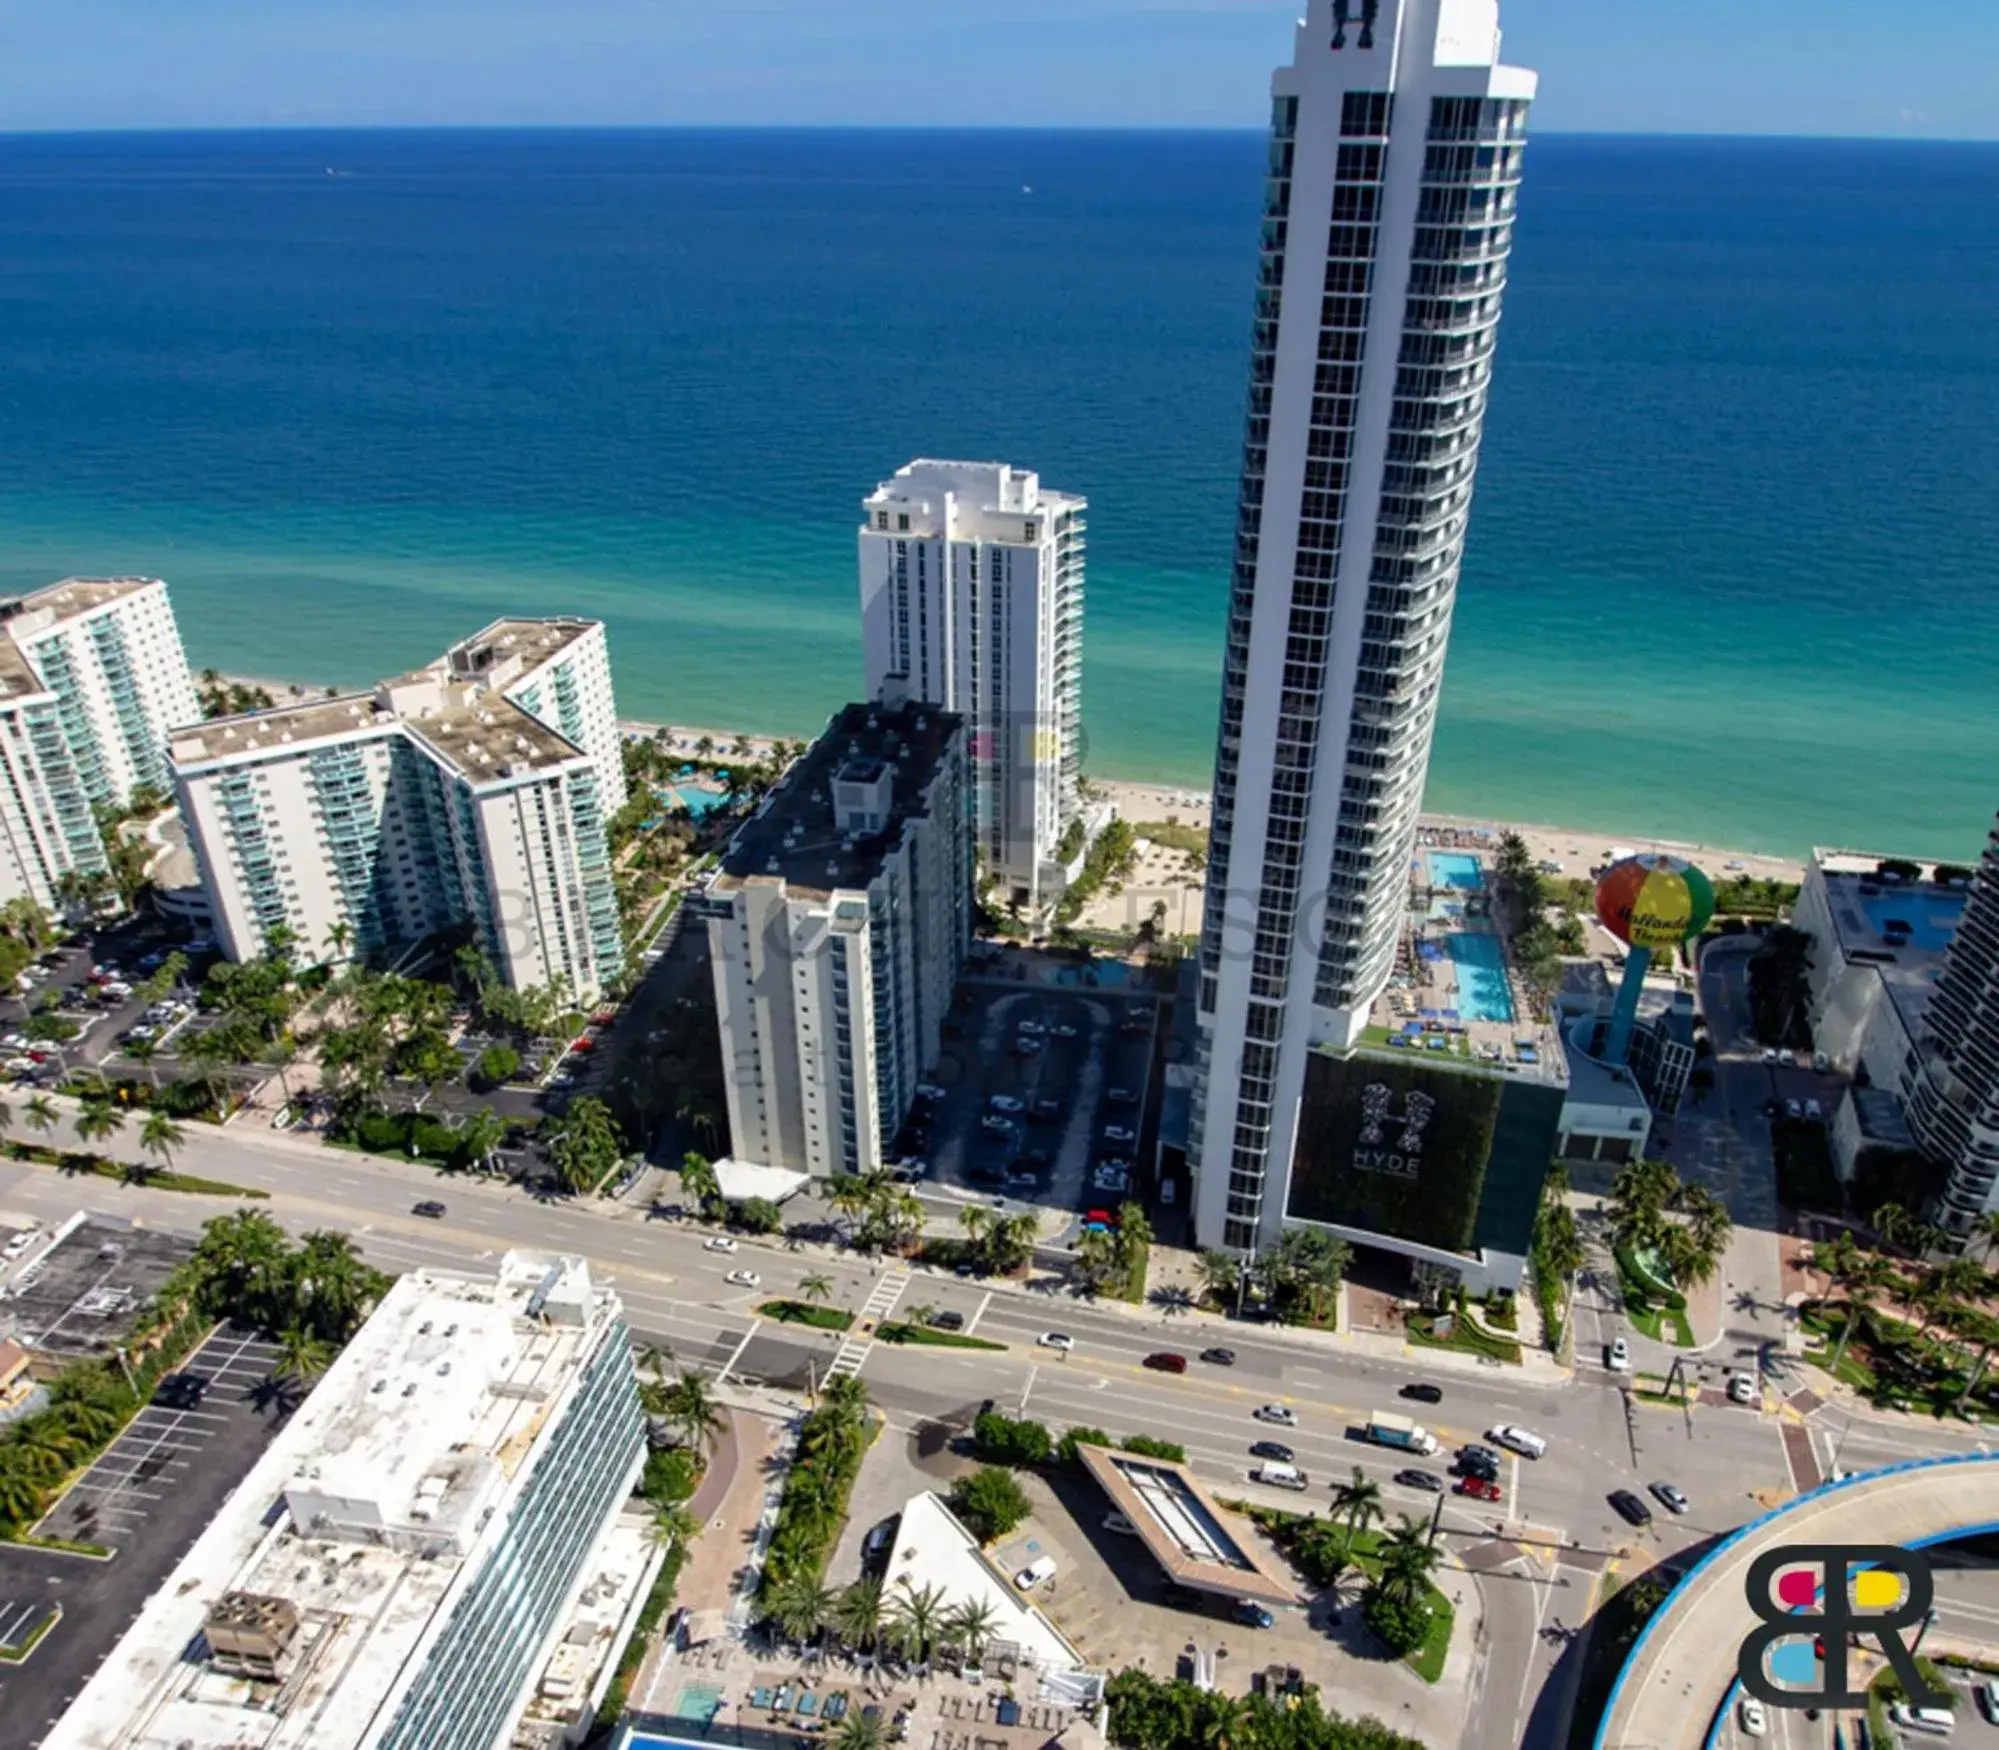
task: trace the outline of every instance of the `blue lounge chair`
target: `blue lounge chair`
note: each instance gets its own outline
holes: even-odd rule
[[[814,1692],[807,1690],[800,1695],[795,1706],[796,1713],[802,1718],[811,1718],[818,1712],[819,1699]]]

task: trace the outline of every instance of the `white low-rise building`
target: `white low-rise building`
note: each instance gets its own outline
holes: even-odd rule
[[[514,989],[559,984],[580,1002],[593,1001],[622,967],[624,955],[608,846],[608,822],[625,793],[601,626],[581,621],[502,621],[432,664],[362,692],[211,721],[177,732],[170,746],[181,806],[220,943],[232,960],[261,954],[278,924],[291,929],[303,953],[341,958],[411,944],[438,930],[469,924],[499,976]]]
[[[606,1653],[605,1617],[624,1625],[649,1573],[651,1557],[612,1530],[642,1469],[646,1437],[621,1304],[579,1258],[511,1252],[490,1277],[421,1269],[400,1279],[42,1742],[47,1750],[503,1750],[538,1700],[531,1737],[559,1742],[571,1710],[548,1705],[547,1676],[584,1681],[559,1651],[577,1632]],[[597,1659],[587,1683],[597,1687],[607,1664]]]
[[[696,904],[708,924],[734,1158],[819,1176],[873,1171],[891,1162],[890,1144],[941,1044],[942,1026],[970,939],[973,870],[964,727],[957,716],[922,705],[853,704],[844,709],[735,835],[720,870]]]
[[[919,701],[961,715],[966,723],[979,856],[1008,901],[1036,910],[1060,896],[1080,848],[1063,855],[1065,836],[1082,817],[1077,790],[1081,758],[1081,663],[1086,500],[1040,487],[1038,475],[1000,463],[918,459],[903,467],[863,502],[859,562],[867,690],[876,699]]]

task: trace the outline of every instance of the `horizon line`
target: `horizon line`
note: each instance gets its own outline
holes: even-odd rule
[[[1246,124],[1174,124],[1066,123],[1038,125],[720,122],[591,123],[587,122],[326,122],[303,124],[267,123],[216,123],[82,127],[0,127],[0,140],[128,138],[204,136],[320,136],[332,134],[429,135],[502,134],[744,134],[1013,135],[1196,134],[1264,136],[1266,127]],[[1689,129],[1618,129],[1548,127],[1533,131],[1532,139],[1685,140],[1922,145],[1999,145],[1999,136],[1883,133],[1823,134],[1776,130],[1748,132]]]

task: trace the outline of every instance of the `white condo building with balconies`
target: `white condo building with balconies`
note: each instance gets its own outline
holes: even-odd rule
[[[1084,591],[1084,498],[1041,488],[1038,476],[1002,463],[919,459],[902,468],[864,501],[858,558],[868,692],[891,704],[910,698],[954,713],[966,720],[980,862],[999,880],[1004,898],[1037,910],[1062,892],[1063,836],[1079,817],[1081,644]]]
[[[201,723],[174,735],[171,752],[182,812],[223,950],[237,961],[262,953],[274,926],[287,925],[305,954],[362,955],[413,943],[435,931],[468,923],[501,979],[515,989],[560,984],[581,1003],[593,1001],[624,964],[606,829],[625,792],[603,628],[593,621],[501,621],[433,663],[372,690]]]
[[[847,705],[735,836],[719,872],[695,905],[708,922],[733,1155],[738,1161],[821,1176],[871,1172],[891,1163],[891,1143],[941,1045],[942,1027],[970,940],[973,897],[972,829],[962,720],[927,705]]]
[[[1311,0],[1291,65],[1276,74],[1243,469],[1226,646],[1200,986],[1202,1064],[1192,1114],[1198,1243],[1246,1250],[1270,1243],[1283,1228],[1307,1052],[1354,1045],[1390,975],[1400,930],[1485,409],[1534,74],[1501,65],[1498,0]]]

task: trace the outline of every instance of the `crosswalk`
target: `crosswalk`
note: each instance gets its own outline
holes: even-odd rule
[[[850,1377],[859,1373],[874,1345],[873,1333],[894,1308],[912,1280],[909,1270],[898,1267],[886,1271],[876,1282],[827,1370],[826,1380]]]

